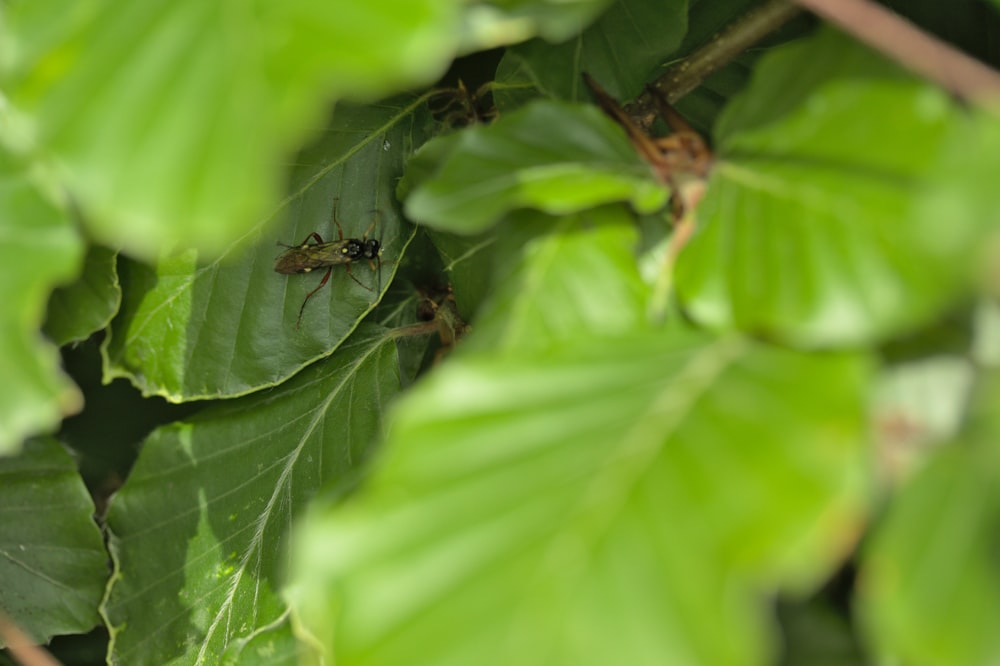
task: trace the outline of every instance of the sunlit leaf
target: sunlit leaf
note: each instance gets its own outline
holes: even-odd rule
[[[107,517],[117,574],[104,608],[112,633],[114,660],[130,664],[163,664],[179,658],[185,663],[212,661],[236,640],[244,640],[283,617],[285,606],[277,594],[285,564],[284,539],[291,520],[321,489],[345,485],[368,455],[369,446],[380,433],[382,411],[399,387],[395,343],[383,328],[366,327],[328,359],[309,368],[276,389],[208,408],[188,420],[158,429],[149,437],[127,482],[114,497]]]
[[[381,0],[350,4],[300,0],[230,5],[194,0],[141,2],[124,6],[105,0],[97,0],[67,9],[61,2],[45,0],[12,5],[5,26],[5,90],[25,122],[5,126],[7,141],[43,150],[58,163],[60,180],[71,189],[95,238],[150,260],[179,244],[218,254],[255,225],[278,201],[282,158],[309,135],[331,99],[348,97],[372,99],[411,84],[431,81],[442,73],[457,47],[459,2],[450,0]]]
[[[465,355],[444,365],[400,402],[383,453],[366,487],[345,506],[310,514],[296,542],[293,585],[287,591],[303,631],[338,663],[404,664],[418,654],[428,663],[526,664],[761,664],[772,651],[759,586],[806,589],[828,574],[858,537],[866,498],[867,456],[862,445],[862,366],[855,357],[810,357],[758,347],[738,339],[709,340],[676,332],[605,338],[605,344],[566,344],[537,355]]]
[[[638,236],[634,218],[624,206],[607,206],[554,219],[533,211],[514,215],[497,242],[499,262],[494,268],[494,287],[475,322],[476,334],[466,341],[463,350],[522,355],[532,350],[558,346],[567,340],[616,335],[647,328],[646,309],[649,291],[638,273],[635,251]]]
[[[934,186],[935,164],[950,139],[962,134],[953,128],[962,120],[944,93],[906,79],[874,54],[830,32],[776,51],[763,61],[749,90],[729,107],[717,130],[719,159],[698,212],[698,230],[681,254],[675,284],[685,308],[696,321],[712,327],[732,327],[806,344],[854,344],[887,336],[926,321],[944,307],[967,280],[968,262],[981,222],[963,217],[935,227],[919,223],[922,192]],[[806,70],[800,64],[807,61],[816,65]]]
[[[100,531],[92,517],[94,506],[70,455],[53,439],[28,440],[19,456],[0,458],[0,581],[0,609],[16,626],[35,640],[43,643],[55,635],[86,632],[99,623],[97,608],[108,577],[107,556]]]
[[[613,201],[628,201],[639,212],[652,212],[666,204],[667,193],[627,140],[623,131],[596,108],[548,101],[539,101],[502,118],[491,126],[465,129],[456,140],[451,136],[436,140],[446,142],[450,148],[436,172],[415,186],[407,197],[405,210],[410,219],[435,228],[460,233],[475,233],[485,230],[510,211],[521,208],[534,208],[553,214],[566,214]],[[427,174],[427,164],[420,162],[421,174]],[[432,143],[427,149],[436,153]]]

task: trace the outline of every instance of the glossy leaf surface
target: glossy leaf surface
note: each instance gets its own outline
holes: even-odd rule
[[[114,497],[108,517],[116,574],[103,611],[112,630],[112,654],[120,663],[147,664],[211,662],[228,647],[279,621],[286,608],[277,594],[285,564],[285,536],[291,521],[320,490],[344,486],[368,455],[370,445],[381,432],[381,413],[400,385],[394,343],[383,328],[365,327],[330,358],[307,369],[278,388],[208,408],[188,420],[160,428],[149,437],[127,483]]]

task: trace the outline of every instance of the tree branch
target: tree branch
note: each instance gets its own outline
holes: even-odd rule
[[[806,8],[909,69],[964,99],[973,99],[1000,94],[1000,73],[931,35],[891,11],[868,0],[794,0],[800,5]]]
[[[789,0],[768,0],[727,26],[707,43],[692,53],[681,62],[671,67],[653,83],[652,87],[669,102],[673,103],[695,89],[710,75],[727,64],[750,47],[797,15],[802,10]],[[653,93],[646,91],[627,107],[627,111],[643,127],[648,129],[656,116],[657,108]]]

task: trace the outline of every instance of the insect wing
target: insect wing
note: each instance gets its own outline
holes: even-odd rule
[[[305,273],[317,268],[322,268],[347,263],[353,260],[349,252],[347,252],[350,240],[339,240],[335,241],[292,247],[283,252],[275,261],[274,270],[281,274],[290,274]]]

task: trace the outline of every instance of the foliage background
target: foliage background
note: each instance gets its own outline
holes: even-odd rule
[[[186,1],[121,6],[94,0],[63,9],[47,1],[2,4],[0,139],[0,318],[0,646],[16,625],[67,663],[410,663],[440,663],[983,664],[997,661],[1000,590],[994,545],[1000,514],[996,367],[1000,358],[996,171],[1000,129],[992,102],[964,103],[805,14],[712,76],[677,106],[709,139],[717,156],[692,237],[675,258],[667,192],[618,127],[595,108],[580,76],[586,71],[624,101],[756,3],[631,0],[322,3],[315,0],[236,6]],[[336,269],[295,326],[300,304],[321,278],[274,274],[275,243],[336,234],[335,216],[347,238],[370,232],[384,246],[381,265]],[[998,7],[972,2],[886,4],[987,63],[997,64]],[[462,78],[471,92],[491,81],[482,100],[442,95]],[[495,104],[496,122],[469,122]]]

